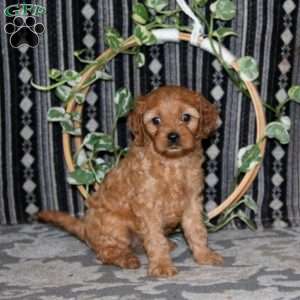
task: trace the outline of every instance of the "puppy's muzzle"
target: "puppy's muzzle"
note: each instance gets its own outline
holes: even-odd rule
[[[179,144],[180,139],[180,135],[176,132],[172,132],[170,133],[169,133],[167,137],[168,139],[169,145],[171,146],[175,146]]]

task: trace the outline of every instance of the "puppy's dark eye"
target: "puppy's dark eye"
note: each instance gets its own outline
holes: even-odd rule
[[[152,120],[152,123],[157,126],[160,125],[161,121],[162,120],[158,117],[154,117]]]
[[[182,116],[182,121],[188,123],[191,119],[191,115],[187,113],[184,113]]]

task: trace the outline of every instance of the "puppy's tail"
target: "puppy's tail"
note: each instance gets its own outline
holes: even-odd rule
[[[46,211],[42,212],[37,213],[37,219],[41,221],[53,224],[61,228],[78,237],[82,240],[84,240],[85,236],[84,224],[81,220],[71,216],[65,213],[54,211]]]

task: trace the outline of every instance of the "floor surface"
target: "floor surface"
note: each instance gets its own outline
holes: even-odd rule
[[[300,228],[288,229],[273,231],[261,231],[251,232],[246,230],[236,231],[224,230],[218,233],[210,235],[210,244],[212,248],[220,252],[225,258],[225,265],[221,267],[200,267],[193,260],[190,252],[181,236],[175,236],[178,247],[172,254],[174,262],[179,270],[179,275],[169,279],[154,279],[146,276],[147,259],[144,255],[140,255],[142,267],[135,271],[122,270],[116,267],[101,265],[86,245],[65,233],[52,227],[41,224],[36,225],[0,226],[0,299],[65,300],[89,300],[93,299],[116,300],[156,299],[219,300],[227,299],[258,300],[293,300],[300,299]]]

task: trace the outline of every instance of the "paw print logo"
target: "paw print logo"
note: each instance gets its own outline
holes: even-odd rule
[[[39,43],[39,36],[44,32],[45,28],[42,23],[36,23],[35,17],[31,16],[25,17],[18,16],[14,18],[12,23],[7,23],[4,29],[6,33],[10,35],[10,43],[13,48],[18,48],[24,45],[33,48],[37,47]]]

